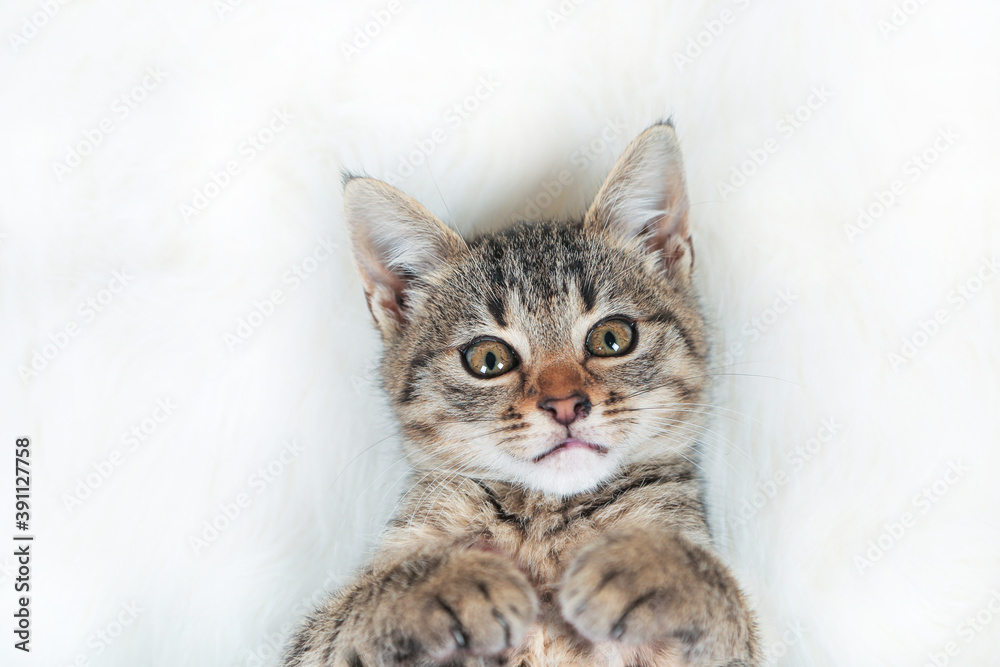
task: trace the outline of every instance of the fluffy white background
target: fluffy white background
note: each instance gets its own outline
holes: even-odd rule
[[[673,115],[687,157],[700,288],[717,336],[720,414],[706,443],[709,496],[720,543],[758,605],[773,661],[786,666],[925,665],[933,654],[953,665],[993,665],[1000,654],[1000,618],[970,634],[964,625],[1000,590],[1000,360],[1000,279],[987,279],[961,308],[953,289],[972,281],[986,258],[1000,254],[998,8],[993,2],[925,2],[888,36],[878,26],[894,14],[891,1],[562,3],[566,20],[551,24],[559,2],[409,2],[349,61],[342,49],[386,2],[233,0],[232,12],[212,1],[81,0],[69,2],[43,22],[39,2],[16,0],[0,7],[0,339],[3,349],[0,511],[10,545],[14,437],[33,438],[33,653],[12,650],[12,556],[1,549],[3,665],[252,665],[273,663],[274,647],[316,590],[349,576],[393,506],[405,471],[370,369],[379,348],[344,244],[339,177],[344,168],[385,178],[439,127],[445,139],[400,187],[463,230],[486,227],[521,214],[562,169],[574,180],[543,214],[579,215],[622,147],[652,121]],[[898,178],[905,188],[886,212],[852,242],[844,228]],[[770,137],[778,148],[738,191],[723,198],[717,186]],[[186,221],[180,210],[232,159],[241,169],[201,213]],[[233,351],[224,337],[277,289],[284,301]],[[252,501],[205,549],[190,544],[242,492]],[[906,163],[949,127],[958,138],[915,180]],[[111,131],[61,179],[55,166],[107,117]],[[731,20],[694,60],[679,67],[676,58],[724,9]],[[293,117],[251,161],[239,147],[266,127],[277,108]],[[947,319],[902,366],[889,359],[939,310]],[[814,86],[831,94],[790,137],[777,124],[807,101]],[[284,278],[328,237],[338,248],[297,286]],[[141,84],[147,66],[166,74],[124,118],[115,101]],[[497,82],[466,120],[449,122],[448,109],[476,92],[481,76]],[[266,486],[250,478],[293,441],[302,451]],[[117,449],[118,466],[78,505],[65,502]],[[788,458],[831,419],[839,425],[802,466]],[[75,333],[31,374],[32,358],[73,323]],[[870,568],[857,565],[880,537],[887,549]],[[118,294],[103,293],[116,270],[133,277]],[[913,498],[936,483],[940,496],[928,511]],[[131,450],[122,435],[144,425],[151,434]],[[150,422],[162,398],[178,406],[162,423]],[[898,538],[887,531],[909,511],[914,519]],[[792,304],[780,316],[768,312],[784,290]],[[950,461],[970,469],[945,483]],[[91,318],[86,301],[112,298]],[[119,635],[105,645],[98,631]],[[594,140],[589,159],[577,152]]]

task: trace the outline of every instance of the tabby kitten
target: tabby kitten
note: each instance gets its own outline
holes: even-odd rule
[[[582,221],[524,223],[466,241],[403,192],[371,178],[353,178],[344,193],[347,224],[371,313],[384,340],[383,380],[402,427],[405,451],[413,470],[412,483],[370,563],[310,618],[287,650],[285,666],[506,665],[513,667],[587,666],[760,665],[754,616],[730,571],[712,550],[693,462],[708,380],[705,329],[690,283],[693,259],[681,155],[672,126],[663,123],[647,130],[625,150]]]

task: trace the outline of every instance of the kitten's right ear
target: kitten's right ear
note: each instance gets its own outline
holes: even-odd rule
[[[646,247],[658,260],[668,275],[683,282],[689,281],[694,257],[688,218],[689,206],[679,143],[671,123],[660,123],[646,130],[629,145],[614,166],[585,217],[585,224],[594,229],[630,238],[640,238]]]
[[[361,276],[370,311],[383,336],[399,335],[408,318],[407,292],[414,278],[431,273],[463,250],[465,245],[461,237],[416,201],[392,186],[372,178],[352,178],[346,182],[344,193],[345,216],[354,257]]]

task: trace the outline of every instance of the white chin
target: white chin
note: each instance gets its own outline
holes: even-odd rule
[[[554,453],[537,463],[529,462],[521,465],[520,475],[525,485],[532,489],[551,495],[568,496],[592,490],[611,477],[617,468],[616,457],[612,457],[610,453],[602,454],[586,450],[580,449]]]

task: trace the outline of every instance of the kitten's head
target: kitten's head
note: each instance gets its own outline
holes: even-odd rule
[[[688,450],[697,430],[706,379],[704,326],[691,290],[692,251],[687,216],[688,205],[679,148],[672,127],[658,124],[642,134],[625,150],[582,221],[525,223],[465,241],[413,199],[380,181],[355,177],[345,185],[346,219],[370,309],[385,343],[383,371],[386,387],[401,421],[411,461],[416,467],[516,483],[551,494],[568,495],[593,489],[629,463],[662,459]]]

